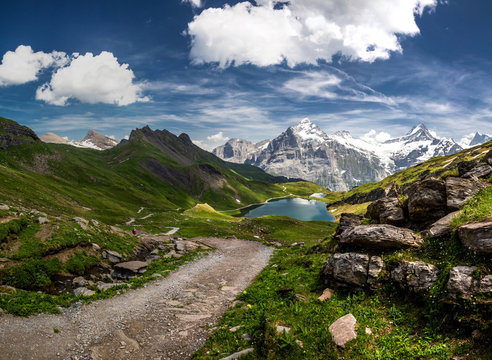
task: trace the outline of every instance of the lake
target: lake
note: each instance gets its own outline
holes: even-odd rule
[[[322,221],[333,221],[336,219],[327,211],[325,203],[314,200],[307,200],[299,198],[290,198],[286,199],[274,200],[264,204],[250,207],[243,210],[243,217],[250,218],[255,218],[268,215],[283,215],[304,221],[311,221],[315,220]]]

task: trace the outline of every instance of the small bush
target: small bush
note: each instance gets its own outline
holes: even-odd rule
[[[3,282],[8,285],[18,288],[28,290],[47,289],[52,283],[52,279],[62,268],[62,264],[59,259],[54,258],[47,261],[44,261],[40,259],[25,259],[21,265],[12,267],[8,269],[3,279]]]
[[[3,224],[0,224],[0,243],[3,242],[8,241],[9,237],[13,235],[16,235],[20,233],[24,227],[26,227],[29,222],[27,218],[25,217],[20,218],[22,219],[15,219]]]
[[[91,268],[100,263],[100,259],[93,255],[88,256],[84,250],[83,252],[76,252],[72,258],[68,260],[65,266],[65,270],[73,274],[78,275],[83,275],[87,273]]]

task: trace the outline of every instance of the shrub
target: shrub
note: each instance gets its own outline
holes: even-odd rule
[[[100,263],[100,259],[93,255],[88,256],[84,250],[83,252],[76,252],[72,258],[68,260],[65,265],[65,269],[71,273],[77,275],[83,275],[89,271],[92,267]]]
[[[9,268],[6,273],[3,279],[4,283],[15,287],[28,290],[35,289],[47,289],[52,283],[52,278],[58,273],[59,273],[62,267],[60,260],[55,258],[45,261],[38,259],[27,259],[20,265]]]

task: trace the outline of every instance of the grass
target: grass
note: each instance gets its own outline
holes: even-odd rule
[[[194,354],[193,359],[217,359],[252,346],[256,351],[243,359],[443,359],[450,359],[465,352],[475,359],[488,359],[491,352],[490,344],[472,344],[460,330],[448,332],[436,329],[429,319],[430,314],[426,303],[418,302],[401,296],[401,292],[388,287],[375,294],[364,292],[353,293],[337,291],[329,302],[319,302],[317,298],[325,288],[319,276],[320,267],[329,255],[293,248],[276,250],[270,264],[238,298],[239,303],[228,311],[221,320],[218,327],[200,350]],[[357,320],[357,339],[349,342],[345,349],[335,347],[327,328],[338,318],[351,312]],[[276,334],[276,325],[291,327],[289,334]],[[252,342],[241,339],[241,335],[246,333],[252,336]],[[295,294],[304,295],[308,299],[295,301]],[[236,332],[230,332],[230,327],[243,326]],[[365,328],[371,328],[372,335],[366,334]]]
[[[461,209],[461,211],[452,221],[452,227],[455,229],[464,224],[472,222],[479,222],[492,217],[492,186],[490,186],[484,189],[483,189],[472,198],[465,203]]]

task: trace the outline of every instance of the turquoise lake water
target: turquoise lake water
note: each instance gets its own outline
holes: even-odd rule
[[[336,219],[327,211],[325,203],[312,200],[308,200],[297,198],[292,198],[288,199],[284,199],[271,201],[265,204],[245,209],[245,213],[242,217],[251,218],[255,218],[268,215],[284,215],[304,221],[311,221],[315,220],[326,221],[333,221]]]

